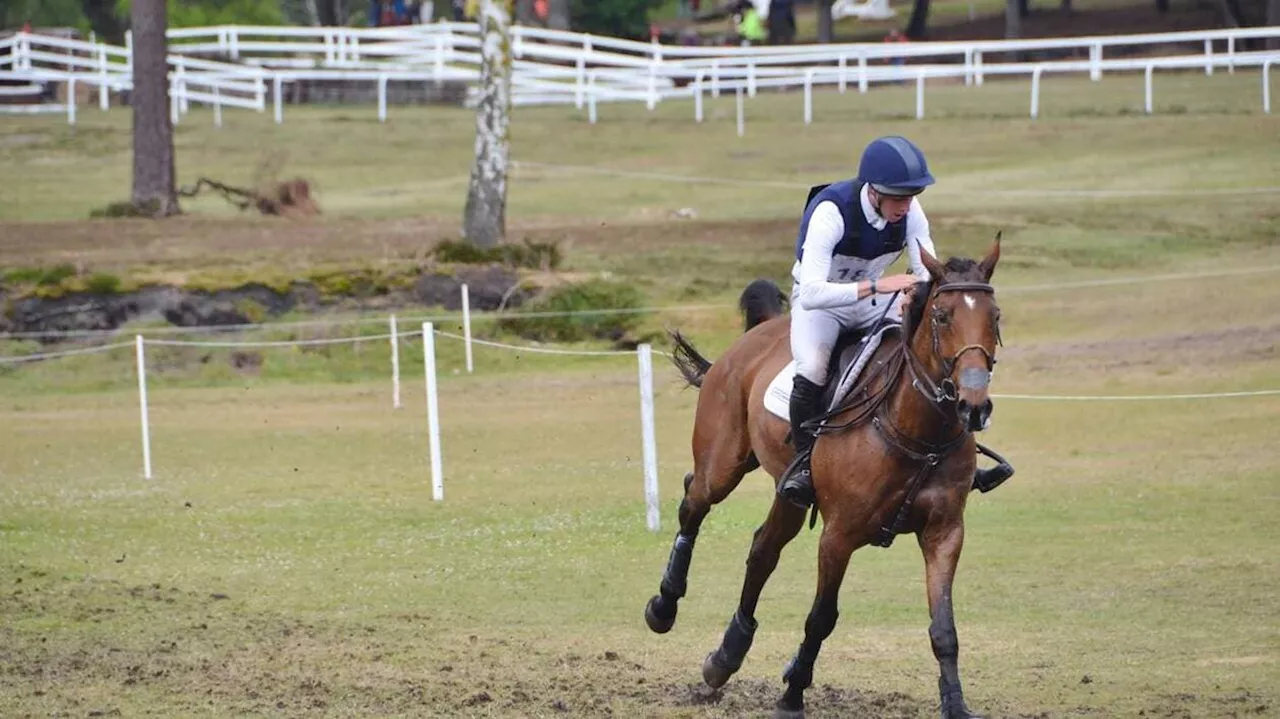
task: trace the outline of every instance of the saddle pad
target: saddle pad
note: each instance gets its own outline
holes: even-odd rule
[[[857,359],[842,366],[837,374],[839,378],[827,409],[834,408],[842,402],[855,385],[861,373],[882,341],[885,332],[898,329],[901,325],[890,323],[882,327],[874,334],[859,340],[857,353],[847,353]],[[785,421],[790,421],[790,399],[797,363],[793,360],[786,365],[771,382],[764,395],[764,403],[766,410]]]

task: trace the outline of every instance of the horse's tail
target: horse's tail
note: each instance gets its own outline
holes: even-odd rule
[[[785,312],[786,297],[775,283],[766,279],[757,279],[749,284],[740,296],[739,307],[744,315],[745,332],[760,324],[781,315]],[[712,361],[703,356],[678,330],[669,331],[674,344],[672,356],[673,362],[689,386],[700,388],[706,374],[712,366]]]
[[[783,314],[785,310],[786,297],[775,283],[766,279],[757,279],[750,283],[744,290],[739,299],[739,307],[744,315],[744,331],[749,331],[754,327],[766,321]]]
[[[670,334],[674,343],[674,348],[672,354],[672,361],[688,384],[693,387],[700,388],[706,374],[712,366],[712,362],[706,358],[677,330],[671,330]]]

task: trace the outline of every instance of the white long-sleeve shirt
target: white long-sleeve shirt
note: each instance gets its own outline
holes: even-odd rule
[[[835,202],[825,201],[818,204],[811,215],[802,247],[802,258],[793,265],[793,278],[797,287],[797,301],[805,309],[827,309],[850,305],[859,301],[857,285],[859,281],[877,279],[902,255],[902,249],[869,260],[857,257],[837,255],[833,252],[844,236],[845,224],[841,213]],[[918,200],[914,197],[907,214],[904,239],[910,271],[924,282],[931,278],[920,259],[921,248],[932,256],[936,256],[927,218]],[[888,223],[871,204],[868,187],[864,185],[860,193],[860,204],[867,222],[878,231],[884,229]]]

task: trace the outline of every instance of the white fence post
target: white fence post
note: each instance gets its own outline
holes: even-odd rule
[[[1031,119],[1037,119],[1039,106],[1041,76],[1043,68],[1038,65],[1033,72],[1032,77],[1030,111],[1030,115]]]
[[[858,59],[859,92],[865,94],[868,90],[868,80],[867,57],[865,52],[861,52]]]
[[[434,328],[432,323],[427,322],[423,324],[424,367],[426,378],[426,389],[429,443],[433,501],[443,501],[443,483],[439,428],[437,385],[436,380],[436,364],[434,340]]]
[[[437,34],[434,39],[433,48],[433,76],[434,80],[438,85],[443,81],[444,60],[444,41],[442,36]]]
[[[470,314],[469,289],[468,284],[461,284],[461,297],[463,316],[465,359],[466,370],[468,374],[473,373],[473,353],[471,319]],[[594,108],[594,101],[592,104]]]
[[[67,110],[68,122],[71,126],[76,124],[76,112],[77,108],[76,89],[76,78],[73,76],[68,79],[67,86]]]
[[[274,105],[274,120],[276,124],[282,124],[283,120],[282,97],[282,77],[278,74],[273,77]]]
[[[754,61],[747,64],[747,86],[749,96],[754,98],[757,94],[757,87],[755,65]]]
[[[704,70],[698,70],[695,76],[694,84],[695,114],[695,120],[699,123],[703,122],[704,117],[703,106],[703,92]]]
[[[216,127],[222,127],[222,113],[220,93],[220,89],[217,85],[213,86],[214,106],[214,122]]]
[[[1235,36],[1231,35],[1227,39],[1228,70],[1229,74],[1234,74],[1235,66],[1234,59],[1235,61]]]
[[[739,86],[736,91],[737,133],[739,137],[743,137],[745,132],[744,101],[743,89]]]
[[[657,60],[650,62],[648,71],[646,104],[647,110],[651,111],[655,110],[658,99],[657,94]]]
[[[179,86],[176,74],[170,77],[169,88],[170,112],[171,123],[175,126],[179,124],[180,120],[180,111]]]
[[[641,344],[637,348],[641,405],[643,471],[646,506],[646,521],[649,531],[657,531],[660,526],[655,429],[654,424],[654,411],[652,353],[650,344]]]
[[[711,65],[711,76],[710,80],[711,84],[711,93],[713,98],[718,98],[720,94],[719,79],[719,63],[717,59],[713,59]]]
[[[390,315],[390,339],[391,359],[393,378],[393,409],[397,409],[401,408],[401,390],[398,333],[398,323],[396,315]]]
[[[586,80],[585,61],[584,57],[579,57],[576,64],[575,89],[575,107],[579,110],[583,109],[584,99],[584,88]]]
[[[189,113],[189,99],[186,92],[185,64],[180,60],[176,63],[175,74],[176,75],[175,82],[176,86],[180,89],[178,109],[180,113],[185,114]]]
[[[1270,82],[1269,78],[1271,67],[1274,61],[1273,59],[1267,59],[1264,63],[1262,69],[1263,103],[1264,114],[1271,114],[1271,101]]]
[[[107,61],[105,45],[99,44],[98,48],[99,78],[99,108],[104,111],[109,109],[109,93],[107,81]]]
[[[144,471],[144,478],[150,480],[152,476],[151,445],[150,441],[145,352],[143,335],[138,334],[135,339],[136,343],[136,359],[139,393]]]
[[[813,70],[809,69],[805,71],[804,80],[804,121],[806,125],[812,124],[813,110],[812,86],[813,76]]]
[[[1089,59],[1090,65],[1090,79],[1095,82],[1100,80],[1102,76],[1102,59],[1103,49],[1101,43],[1094,43],[1090,48],[1090,55]]]
[[[1204,39],[1205,59],[1205,76],[1213,76],[1213,48],[1211,39]]]
[[[970,48],[965,50],[964,59],[964,66],[965,70],[964,77],[964,82],[965,86],[972,86],[973,82],[973,60],[974,52],[972,48]]]
[[[983,64],[983,57],[981,51],[975,51],[974,56],[974,81],[976,86],[980,87],[984,85]]]
[[[923,69],[918,72],[916,87],[916,119],[919,120],[924,118],[925,71]]]
[[[387,78],[385,74],[380,74],[377,81],[378,103],[378,118],[380,122],[385,122],[387,113]]]
[[[844,94],[847,89],[847,56],[843,53],[838,57],[839,80],[839,93]]]
[[[593,125],[597,123],[598,118],[596,88],[596,71],[593,70],[588,73],[587,99],[589,123]]]
[[[1147,63],[1147,71],[1144,75],[1143,80],[1146,85],[1143,90],[1146,91],[1146,102],[1144,102],[1144,109],[1146,109],[1148,115],[1151,114],[1152,105],[1156,103],[1152,101],[1151,80],[1151,75],[1156,73],[1156,67],[1155,63]]]
[[[125,33],[125,42],[126,54],[127,70],[131,79],[134,67],[132,48],[133,50],[132,34],[132,30],[127,30]]]

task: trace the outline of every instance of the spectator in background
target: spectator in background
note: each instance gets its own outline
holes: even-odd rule
[[[908,42],[908,38],[896,28],[892,28],[884,38],[885,43],[895,44]],[[898,68],[903,68],[905,65],[905,58],[901,56],[891,58],[891,63]],[[905,78],[898,82],[905,83]]]
[[[768,37],[764,23],[752,0],[740,0],[735,7],[733,15],[735,25],[734,29],[739,43],[744,46],[759,45],[764,43]]]
[[[794,8],[794,0],[772,0],[769,7],[768,18],[768,43],[774,45],[794,43],[796,31]]]

